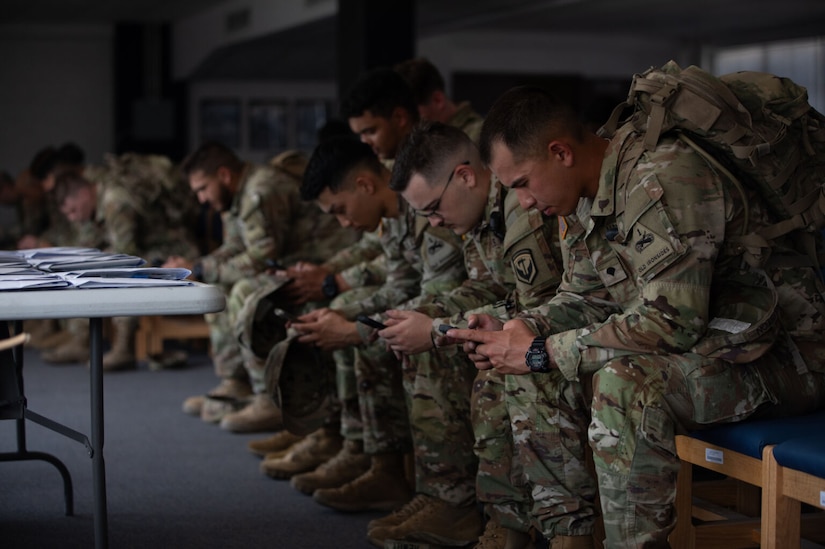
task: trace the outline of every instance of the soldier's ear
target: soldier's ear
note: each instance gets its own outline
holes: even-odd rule
[[[355,181],[355,186],[356,190],[367,195],[371,195],[375,193],[375,184],[373,180],[365,175],[358,175]]]
[[[573,152],[568,143],[560,140],[553,140],[548,145],[548,152],[551,159],[561,162],[566,167],[571,167],[573,164]]]
[[[232,174],[230,170],[225,166],[220,166],[215,173],[218,180],[223,186],[227,186],[231,183],[232,179]]]

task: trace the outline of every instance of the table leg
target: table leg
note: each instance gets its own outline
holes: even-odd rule
[[[104,435],[103,371],[102,366],[102,318],[90,318],[90,365],[92,436],[93,461],[94,510],[95,544],[96,549],[104,549],[108,547],[108,525],[105,470],[105,464],[103,455]]]

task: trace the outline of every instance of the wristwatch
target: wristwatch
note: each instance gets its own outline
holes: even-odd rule
[[[531,372],[546,373],[551,371],[550,366],[549,356],[546,350],[545,345],[546,337],[536,337],[533,341],[525,356],[526,364]]]
[[[328,274],[324,279],[322,283],[322,293],[326,298],[331,299],[337,296],[339,292],[339,289],[336,281],[335,274]]]

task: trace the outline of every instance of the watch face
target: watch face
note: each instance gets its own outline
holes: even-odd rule
[[[531,371],[545,372],[549,371],[549,357],[544,346],[545,340],[542,338],[537,338],[532,343],[530,348],[526,354],[526,364]]]

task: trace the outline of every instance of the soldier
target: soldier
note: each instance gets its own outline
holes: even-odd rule
[[[269,351],[283,331],[272,325],[277,319],[272,313],[272,300],[278,301],[276,296],[289,280],[289,273],[272,273],[268,270],[254,277],[241,279],[233,286],[227,301],[228,316],[236,319],[234,328],[246,372],[255,396],[249,404],[236,411],[229,412],[220,419],[220,428],[234,432],[252,432],[277,430],[281,428],[281,413],[264,392],[264,365]],[[299,187],[308,159],[301,151],[288,150],[272,158],[269,164],[281,177],[290,181],[294,191],[288,195],[291,218],[289,239],[296,245],[285,246],[277,261],[279,265],[311,265],[333,255],[335,251],[353,244],[358,238],[357,232],[340,226],[334,217],[319,211],[317,207],[299,199]],[[292,309],[287,303],[279,303],[283,308]]]
[[[390,328],[379,332],[395,351],[420,354],[443,334],[437,329],[441,324],[475,326],[482,312],[488,313],[486,322],[502,322],[521,310],[544,302],[553,294],[562,277],[556,218],[536,211],[526,211],[519,207],[514,193],[506,193],[482,162],[478,150],[465,134],[453,127],[433,122],[414,131],[399,156],[394,167],[392,184],[419,213],[426,216],[432,225],[442,225],[465,237],[465,261],[469,279],[459,288],[413,311],[390,311]],[[540,412],[534,408],[527,416],[530,406],[518,406],[521,395],[530,395],[530,404],[553,397],[554,386],[547,386],[532,379],[510,380],[494,372],[481,372],[476,379],[472,397],[472,418],[479,469],[476,485],[477,495],[490,519],[477,547],[530,547],[532,542],[530,530],[532,521],[544,532],[544,517],[534,513],[540,502],[553,487],[526,474],[520,479],[523,464],[513,465],[514,447],[522,443],[514,437],[517,425]],[[377,543],[390,538],[420,538],[418,523],[423,521],[420,510],[412,509],[405,516],[403,508],[399,515],[376,521],[371,525],[370,538]],[[561,451],[543,441],[535,441],[533,469],[540,469],[542,452]],[[593,505],[579,509],[575,514],[578,520],[591,526],[594,513]],[[583,457],[581,447],[569,453],[566,462]],[[432,440],[425,444],[435,454],[439,444]],[[581,489],[593,492],[592,481],[588,487],[586,474]],[[582,421],[582,417],[569,417],[571,421]]]
[[[726,239],[770,225],[764,201],[753,189],[739,189],[676,135],[666,135],[634,161],[623,161],[630,150],[642,146],[644,137],[627,124],[609,142],[587,132],[564,105],[540,88],[512,89],[497,100],[485,122],[481,140],[483,156],[504,184],[516,191],[523,206],[563,216],[576,215],[580,223],[562,223],[567,270],[557,295],[535,313],[506,323],[501,331],[450,330],[449,336],[470,340],[477,365],[517,376],[560,376],[571,382],[593,376],[592,420],[588,430],[558,429],[561,446],[589,438],[595,462],[608,547],[665,547],[675,521],[673,505],[679,461],[674,444],[674,434],[721,422],[802,414],[825,404],[825,344],[820,336],[825,328],[825,288],[812,269],[793,262],[792,233],[773,242],[789,258],[782,267],[763,270],[748,265]],[[734,322],[741,326],[734,338],[728,330]],[[561,463],[546,474],[561,475]]]
[[[421,120],[441,122],[458,128],[465,132],[474,142],[478,144],[483,118],[472,107],[468,101],[462,101],[457,104],[446,94],[444,78],[435,65],[425,58],[410,59],[396,65],[395,70],[405,78],[413,92]]]
[[[189,197],[183,182],[171,161],[165,157],[127,153],[118,157],[108,156],[104,165],[88,168],[84,171],[97,179],[92,181],[72,170],[60,173],[55,180],[54,195],[63,215],[76,228],[74,245],[101,248],[113,252],[139,256],[157,264],[168,255],[198,256],[193,231],[193,223],[196,204]],[[137,317],[117,317],[113,319],[114,335],[111,348],[102,358],[103,371],[131,369],[136,366],[134,343],[137,324]],[[43,359],[50,362],[75,362],[86,360],[88,353],[88,327],[86,321],[78,321],[69,326],[76,336],[68,342],[44,353]]]
[[[228,294],[237,281],[262,272],[273,262],[301,247],[304,243],[291,237],[291,228],[297,224],[295,216],[298,203],[298,191],[293,177],[276,171],[271,167],[243,162],[231,149],[220,143],[208,141],[183,160],[182,169],[191,190],[202,204],[207,202],[216,210],[222,212],[223,244],[211,253],[194,260],[173,256],[163,266],[190,268],[194,279],[219,286]],[[216,373],[222,381],[209,394],[212,398],[200,395],[187,398],[183,404],[184,412],[201,416],[204,421],[217,423],[228,413],[240,409],[251,401],[253,393],[234,332],[235,319],[229,317],[230,310],[205,316],[210,326],[210,337]]]
[[[399,144],[417,122],[418,116],[409,86],[397,73],[387,68],[379,68],[363,74],[350,90],[342,106],[342,116],[346,118],[351,129],[366,144],[370,146],[386,166],[390,166]],[[340,275],[304,265],[294,271],[294,281],[284,289],[294,296],[309,296],[321,288],[326,299],[337,298],[336,306],[344,306],[361,300],[360,293],[346,292],[338,297],[344,288]],[[289,454],[273,460],[267,459],[261,465],[268,474],[278,477],[287,477],[305,472],[310,472],[319,465],[317,457],[323,455],[312,448],[315,444],[322,441],[324,446],[329,446],[328,441],[334,428],[330,425],[327,429],[290,449]],[[354,352],[349,350],[334,353],[340,388],[347,387],[353,398],[368,385],[358,382],[354,361],[359,351],[356,347]],[[354,410],[351,414],[344,413],[345,424],[341,429],[351,433],[349,438],[362,437],[356,431],[361,430],[358,410]],[[388,390],[397,390],[397,400],[403,400],[401,387],[389,386]],[[369,394],[360,394],[360,398],[366,401],[373,397]],[[377,433],[362,435],[367,438],[382,436]],[[364,272],[375,270],[369,267]]]
[[[399,74],[388,68],[378,68],[363,74],[349,91],[347,96],[341,107],[342,115],[347,119],[351,129],[363,142],[371,146],[376,155],[383,161],[392,160],[400,144],[418,121],[418,112],[409,86]]]
[[[351,139],[343,138],[322,143],[314,153],[302,189],[304,198],[316,200],[321,210],[335,212],[342,224],[352,224],[368,230],[381,225],[381,241],[387,262],[387,277],[384,284],[366,296],[357,292],[358,300],[346,299],[343,294],[330,307],[300,317],[295,325],[300,342],[316,345],[323,349],[338,350],[356,346],[355,372],[361,391],[356,395],[356,386],[342,385],[342,431],[346,439],[344,452],[310,475],[293,478],[295,487],[313,494],[316,501],[336,509],[350,511],[373,509],[388,510],[402,506],[409,498],[409,489],[404,472],[403,453],[410,450],[408,415],[401,391],[401,369],[397,358],[375,339],[373,328],[352,321],[357,314],[383,313],[388,308],[425,302],[460,283],[465,276],[458,239],[448,231],[429,227],[415,218],[397,194],[389,188],[390,173],[367,146]],[[355,474],[343,463],[345,454],[353,452],[347,446],[361,447],[371,458],[370,467]]]

